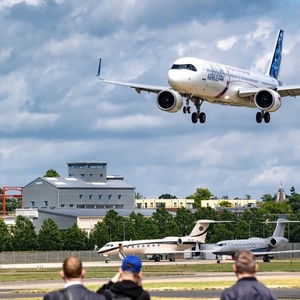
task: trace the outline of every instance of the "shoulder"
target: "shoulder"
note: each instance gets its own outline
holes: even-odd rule
[[[46,300],[60,300],[64,299],[63,294],[59,291],[53,291],[53,292],[46,294],[43,299]]]
[[[137,300],[150,300],[150,295],[147,291],[143,289],[142,293],[135,299]]]

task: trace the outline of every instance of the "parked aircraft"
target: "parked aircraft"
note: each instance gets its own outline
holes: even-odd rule
[[[285,224],[291,222],[299,222],[297,221],[289,221],[285,219],[281,218],[277,220],[277,224],[272,236],[265,238],[253,237],[248,239],[232,240],[219,241],[211,251],[212,253],[216,255],[217,262],[220,263],[222,255],[231,255],[233,258],[236,251],[241,250],[250,250],[256,256],[262,256],[264,262],[270,262],[270,259],[274,258],[274,254],[285,253],[300,252],[300,250],[273,251],[283,246],[288,243],[288,239],[284,237]]]
[[[282,105],[281,97],[290,96],[294,97],[300,95],[300,85],[291,85],[285,86],[278,78],[282,55],[282,49],[284,30],[279,30],[272,56],[266,74],[257,73],[193,57],[186,57],[176,60],[168,72],[168,82],[170,86],[157,86],[126,82],[107,80],[100,77],[101,61],[100,58],[97,76],[103,83],[125,86],[133,88],[139,93],[143,91],[157,94],[156,101],[158,108],[165,112],[174,113],[179,111],[183,106],[183,113],[191,113],[190,102],[194,104],[196,111],[192,113],[191,117],[192,123],[204,123],[206,120],[206,114],[200,110],[204,101],[217,104],[224,105],[256,108],[259,110],[256,114],[256,122],[260,123],[264,120],[265,124],[270,122],[270,112],[276,112]],[[183,98],[185,98],[185,106],[183,103]]]
[[[189,252],[198,252],[200,243],[205,243],[205,239],[206,237],[209,225],[213,223],[217,223],[219,221],[209,220],[198,220],[195,226],[192,231],[188,236],[178,237],[166,237],[161,239],[141,240],[119,241],[113,242],[109,242],[97,251],[99,253],[104,255],[102,256],[114,255],[118,255],[122,260],[126,255],[133,254],[142,254],[146,255],[152,259],[159,262],[163,255],[163,254],[167,255],[170,261],[175,261],[174,253],[183,253],[184,250],[188,249],[195,248],[195,250]],[[110,261],[107,257],[106,262]]]

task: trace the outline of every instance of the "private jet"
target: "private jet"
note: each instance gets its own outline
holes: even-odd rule
[[[119,255],[120,259],[124,259],[125,256],[131,254],[142,254],[155,261],[160,261],[163,257],[163,255],[166,255],[170,261],[175,261],[175,253],[184,253],[185,250],[190,249],[189,253],[197,253],[200,248],[200,244],[205,242],[206,237],[208,230],[210,224],[214,223],[218,223],[220,221],[208,220],[198,220],[195,226],[192,231],[188,236],[178,237],[167,237],[160,239],[143,240],[139,240],[121,241],[109,242],[97,251],[100,254],[107,258],[104,261],[109,262],[108,255]]]

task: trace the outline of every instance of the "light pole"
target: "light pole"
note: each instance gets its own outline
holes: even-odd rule
[[[123,222],[123,241],[125,241],[125,222]]]
[[[251,228],[251,226],[250,223],[251,225],[251,220],[249,220],[249,224],[248,233],[250,239]]]

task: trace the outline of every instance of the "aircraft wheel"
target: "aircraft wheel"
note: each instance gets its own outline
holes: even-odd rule
[[[198,119],[198,114],[195,112],[193,112],[191,118],[191,119],[193,123],[197,123]]]
[[[200,123],[205,123],[206,119],[206,114],[203,112],[201,112],[199,116],[199,119]]]
[[[158,256],[156,257],[155,258],[155,262],[159,262],[160,261],[160,257]]]
[[[109,263],[110,260],[109,259],[105,259],[105,263]]]
[[[187,110],[186,106],[184,106],[183,109],[183,113],[186,114]]]
[[[191,112],[191,108],[192,107],[188,106],[187,109],[188,114],[192,113]]]
[[[257,112],[256,117],[256,121],[257,123],[261,123],[262,122],[263,116],[261,112]]]
[[[270,113],[268,112],[266,112],[263,117],[265,122],[265,123],[269,123],[270,121]]]

